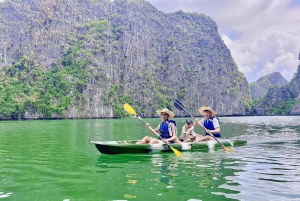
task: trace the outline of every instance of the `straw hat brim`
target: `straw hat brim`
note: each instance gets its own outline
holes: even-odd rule
[[[174,113],[166,108],[165,108],[161,110],[157,110],[156,113],[160,116],[162,112],[165,113],[169,114],[169,118],[173,118],[175,116]]]
[[[214,116],[218,113],[211,108],[209,107],[202,107],[197,111],[202,115],[204,115],[204,111],[207,110],[211,112],[212,114],[212,116]]]

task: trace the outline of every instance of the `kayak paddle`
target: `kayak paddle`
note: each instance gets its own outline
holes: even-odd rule
[[[195,120],[196,120],[194,116],[193,116],[188,112],[187,111],[184,106],[179,100],[175,99],[173,100],[173,104],[177,109],[182,110],[186,112],[188,114]],[[228,148],[223,145],[215,136],[210,133],[207,133],[216,140],[223,149],[230,152],[233,151],[231,148]],[[205,129],[201,124],[200,127],[201,125],[203,129]]]
[[[135,116],[140,119],[143,123],[147,124],[148,123],[144,121],[140,116],[136,114],[135,110],[128,104],[126,104],[128,103],[124,104],[124,107],[125,111],[126,111],[131,114]],[[163,142],[169,146],[176,156],[183,157],[183,154],[179,151],[171,146],[166,142]],[[160,135],[153,129],[152,130],[151,126],[149,126],[149,129],[161,139],[162,139]]]

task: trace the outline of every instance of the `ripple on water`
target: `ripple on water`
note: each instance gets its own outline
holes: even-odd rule
[[[9,193],[0,192],[0,198],[6,198],[12,195],[12,193],[8,192]]]
[[[226,169],[235,169],[240,171],[235,172],[234,176],[226,176],[226,180],[229,181],[235,182],[235,185],[231,185],[231,182],[221,185],[220,188],[235,190],[241,192],[238,194],[226,194],[225,196],[229,198],[241,200],[286,200],[284,199],[296,200],[300,200],[300,194],[294,190],[300,188],[299,166],[300,158],[299,156],[300,152],[298,147],[295,147],[295,143],[291,143],[291,139],[285,137],[286,135],[278,134],[276,138],[264,138],[254,141],[258,139],[249,139],[255,142],[250,144],[244,149],[240,149],[240,154],[234,154],[230,157],[240,161],[238,166],[234,165],[235,163],[230,162],[224,163]],[[256,131],[252,131],[254,137],[258,136]]]

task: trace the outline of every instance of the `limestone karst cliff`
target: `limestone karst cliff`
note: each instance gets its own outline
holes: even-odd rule
[[[276,85],[283,86],[289,83],[288,82],[279,72],[274,72],[274,73],[264,76],[261,77],[255,82],[250,83],[250,91],[252,99],[258,99],[262,97],[267,93],[269,87]]]
[[[157,108],[172,107],[172,98],[179,98],[195,116],[199,107],[205,105],[213,107],[221,115],[244,115],[247,103],[250,99],[248,83],[245,78],[238,70],[229,50],[221,39],[217,25],[214,20],[204,14],[183,12],[165,13],[158,10],[148,2],[143,0],[48,0],[44,1],[34,0],[5,0],[0,6],[0,119],[57,118],[94,118],[124,116],[123,104],[127,102],[133,105],[141,115],[150,117],[154,116]],[[177,115],[184,114],[176,111]]]

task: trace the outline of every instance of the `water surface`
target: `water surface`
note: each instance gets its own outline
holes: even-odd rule
[[[173,153],[129,155],[101,155],[94,146],[88,143],[88,139],[116,140],[140,139],[146,135],[150,135],[148,131],[138,119],[74,120],[39,121],[16,121],[0,122],[0,199],[7,200],[129,200],[187,200],[191,201],[208,200],[300,200],[300,196],[298,192],[300,188],[300,117],[220,117],[223,137],[233,139],[247,139],[248,145],[234,148],[234,152],[225,152],[221,150],[202,152],[184,152],[185,158],[178,158]],[[153,126],[159,123],[159,119],[147,119]],[[177,119],[180,128],[184,123],[184,119]],[[201,129],[197,128],[196,132],[201,133]]]

